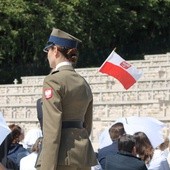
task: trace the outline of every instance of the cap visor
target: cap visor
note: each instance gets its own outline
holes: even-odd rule
[[[47,53],[50,47],[51,47],[55,44],[52,43],[47,45],[46,45],[44,49],[42,50]]]

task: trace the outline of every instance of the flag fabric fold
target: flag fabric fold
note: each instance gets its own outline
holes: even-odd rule
[[[99,72],[107,74],[114,77],[115,78],[123,85],[126,90],[130,88],[133,84],[137,82],[137,80],[141,77],[142,73],[142,72],[132,65],[127,62],[114,51],[112,51],[112,52],[104,62],[100,68],[99,67]]]

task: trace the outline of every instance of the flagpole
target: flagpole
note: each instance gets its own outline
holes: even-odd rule
[[[116,46],[111,53],[106,59],[97,71],[101,70],[100,69],[101,67],[102,69],[102,67],[105,63],[112,55],[112,53],[114,53],[116,49]]]
[[[94,75],[89,81],[89,84],[97,74],[98,73],[100,69],[109,58],[111,55],[111,54],[115,52],[116,48],[116,46],[111,53],[104,62],[101,66],[101,67],[97,69]]]

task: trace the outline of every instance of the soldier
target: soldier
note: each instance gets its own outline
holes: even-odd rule
[[[77,46],[81,41],[69,34],[61,30],[54,28],[51,34],[47,45],[44,50],[47,54],[49,64],[53,71],[44,79],[43,88],[43,94],[42,98],[43,106],[43,139],[42,150],[37,161],[36,166],[38,170],[89,170],[91,166],[97,165],[96,156],[94,151],[89,138],[92,127],[92,120],[93,98],[91,90],[88,84],[85,79],[75,72],[73,65],[76,64],[78,57],[78,53]]]

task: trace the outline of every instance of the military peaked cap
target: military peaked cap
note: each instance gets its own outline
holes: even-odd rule
[[[81,40],[80,40],[73,36],[59,29],[53,28],[53,29],[50,36],[48,41],[44,49],[42,50],[45,52],[47,52],[49,48],[50,47],[54,45],[56,45],[67,48],[77,48],[78,44],[81,43]]]

